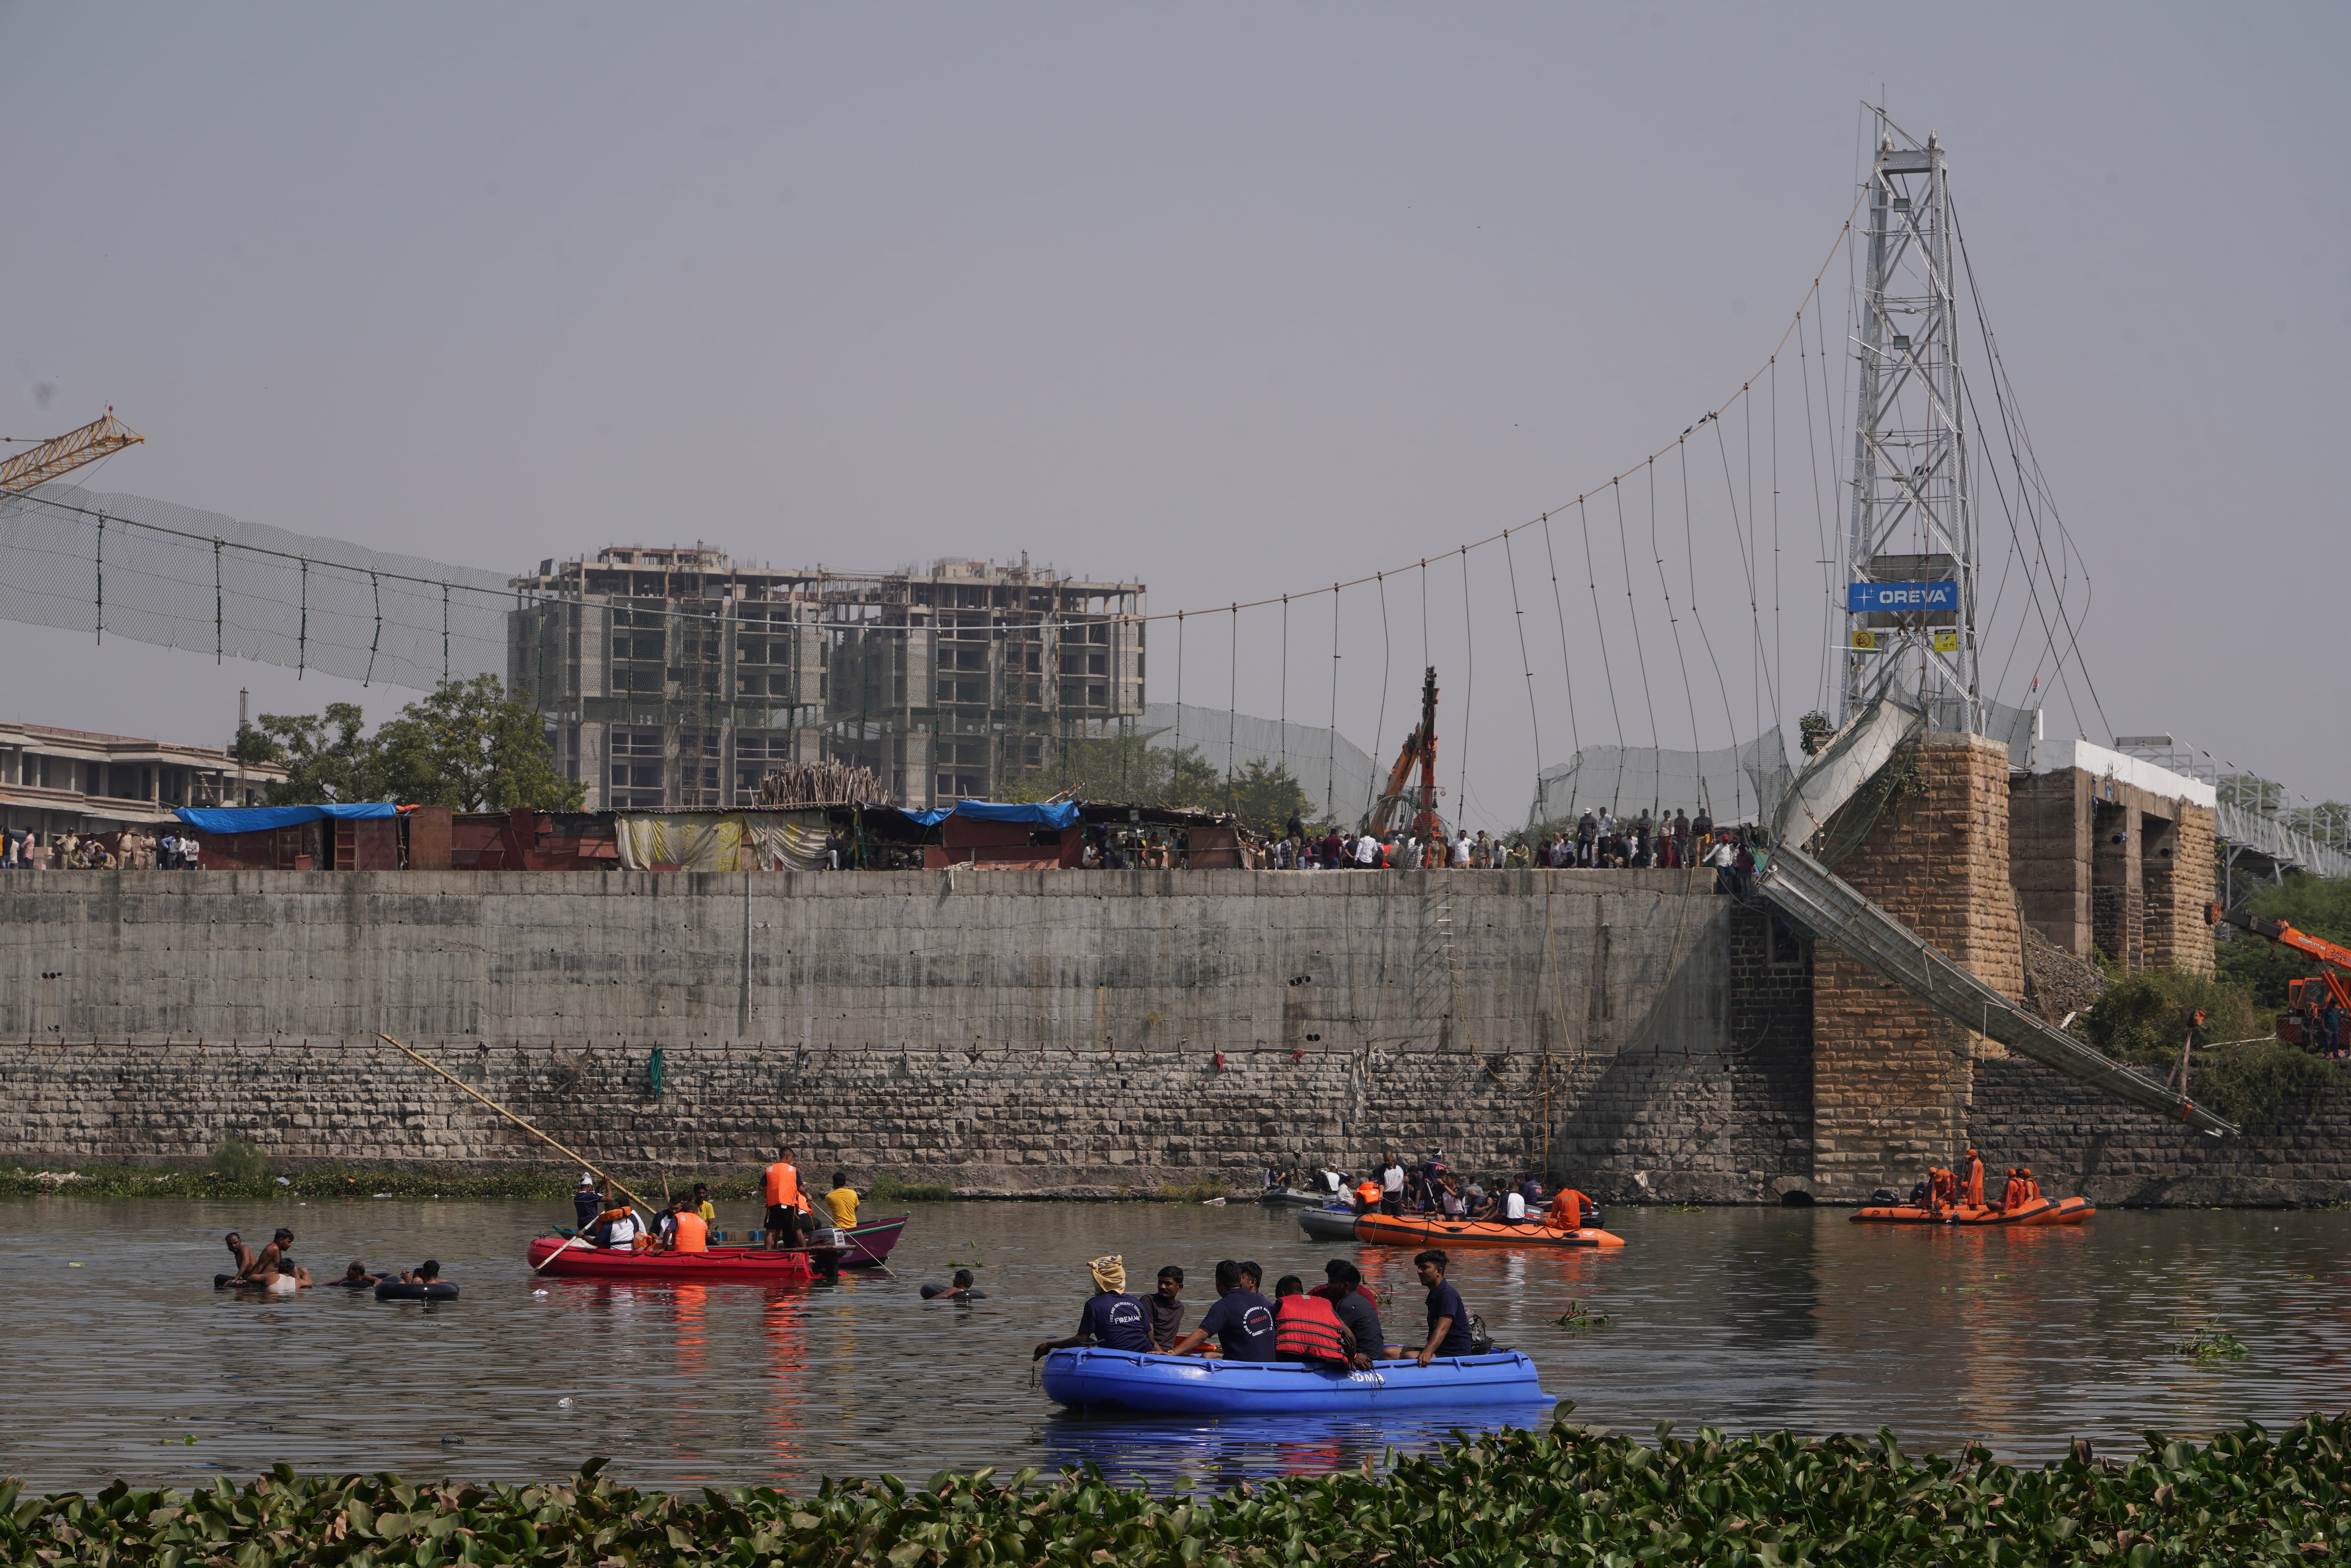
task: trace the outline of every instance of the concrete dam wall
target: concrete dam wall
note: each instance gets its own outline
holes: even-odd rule
[[[808,1165],[953,1181],[960,1191],[1116,1194],[1296,1154],[1362,1168],[1379,1146],[1438,1147],[1476,1171],[1552,1167],[1615,1195],[1767,1201],[1810,1168],[1809,951],[1689,872],[1475,872],[1364,874],[1249,873],[98,873],[0,878],[0,1156],[43,1162],[195,1159],[233,1134],[284,1161],[539,1162],[539,1145],[371,1038],[381,1028],[598,1158],[681,1166],[756,1162],[789,1140]]]

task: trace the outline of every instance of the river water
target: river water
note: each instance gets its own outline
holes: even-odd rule
[[[1167,1262],[1185,1267],[1190,1324],[1214,1298],[1210,1269],[1223,1256],[1316,1279],[1326,1257],[1353,1256],[1379,1291],[1392,1340],[1408,1337],[1422,1312],[1404,1252],[1309,1243],[1290,1216],[1241,1206],[967,1203],[916,1205],[891,1271],[789,1290],[532,1280],[520,1256],[557,1216],[527,1203],[372,1200],[235,1205],[46,1198],[0,1205],[9,1344],[0,1385],[0,1469],[44,1490],[249,1477],[281,1460],[303,1469],[507,1479],[556,1479],[597,1454],[635,1484],[810,1487],[820,1477],[1098,1462],[1112,1477],[1188,1489],[1357,1465],[1437,1442],[1450,1423],[1323,1419],[1232,1422],[1071,1416],[1055,1411],[1031,1382],[1030,1345],[1074,1328],[1091,1256],[1123,1253],[1138,1291]],[[1532,1354],[1551,1396],[1578,1401],[1577,1418],[1646,1437],[1657,1422],[1819,1432],[1892,1427],[1910,1452],[1980,1438],[2006,1458],[2046,1459],[2077,1434],[2127,1449],[2147,1427],[2199,1437],[2248,1417],[2273,1424],[2346,1405],[2351,1342],[2338,1294],[2351,1279],[2351,1212],[2107,1211],[2078,1229],[1969,1232],[1855,1226],[1838,1209],[1617,1209],[1608,1218],[1630,1245],[1607,1254],[1458,1254],[1453,1280],[1498,1340]],[[326,1279],[354,1255],[377,1267],[437,1258],[464,1291],[455,1304],[397,1304],[322,1287],[288,1301],[256,1301],[210,1289],[228,1228],[256,1239],[281,1223],[298,1230],[298,1256]],[[2227,1329],[2250,1350],[2241,1360],[2198,1360],[2169,1346],[2198,1322]],[[923,1301],[917,1286],[972,1263],[991,1299],[970,1306]],[[1556,1325],[1572,1301],[1609,1320],[1588,1330]]]

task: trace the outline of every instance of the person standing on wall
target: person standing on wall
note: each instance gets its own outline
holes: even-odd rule
[[[768,1167],[765,1179],[767,1243],[770,1249],[798,1246],[805,1222],[805,1200],[801,1191],[791,1146],[781,1147],[778,1160]]]

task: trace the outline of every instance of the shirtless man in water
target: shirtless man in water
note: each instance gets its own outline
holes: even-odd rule
[[[294,1239],[294,1233],[287,1228],[278,1228],[273,1239],[261,1252],[244,1277],[270,1291],[284,1291],[310,1287],[313,1282],[306,1268],[287,1259],[285,1255]]]
[[[232,1257],[235,1266],[233,1277],[242,1279],[249,1276],[256,1260],[255,1253],[244,1243],[239,1233],[233,1231],[225,1236],[225,1243]]]

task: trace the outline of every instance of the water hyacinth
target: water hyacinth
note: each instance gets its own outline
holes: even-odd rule
[[[811,1497],[750,1489],[671,1495],[613,1485],[593,1461],[566,1486],[409,1485],[393,1477],[302,1478],[285,1466],[241,1489],[224,1481],[191,1494],[114,1485],[95,1495],[28,1496],[0,1487],[0,1559],[11,1563],[203,1568],[476,1564],[654,1568],[667,1564],[1339,1564],[1527,1568],[1536,1565],[1763,1564],[2230,1564],[2332,1559],[2351,1517],[2351,1420],[2313,1416],[2274,1436],[2251,1424],[2201,1447],[2153,1434],[2129,1462],[2096,1458],[2079,1441],[2067,1459],[2035,1470],[1996,1463],[1986,1450],[1911,1460],[1882,1431],[1876,1440],[1660,1432],[1655,1447],[1562,1422],[1544,1432],[1503,1432],[1398,1462],[1387,1475],[1352,1471],[1191,1499],[1115,1487],[1089,1466],[1040,1486],[1030,1469],[998,1483],[991,1471],[826,1484]]]

